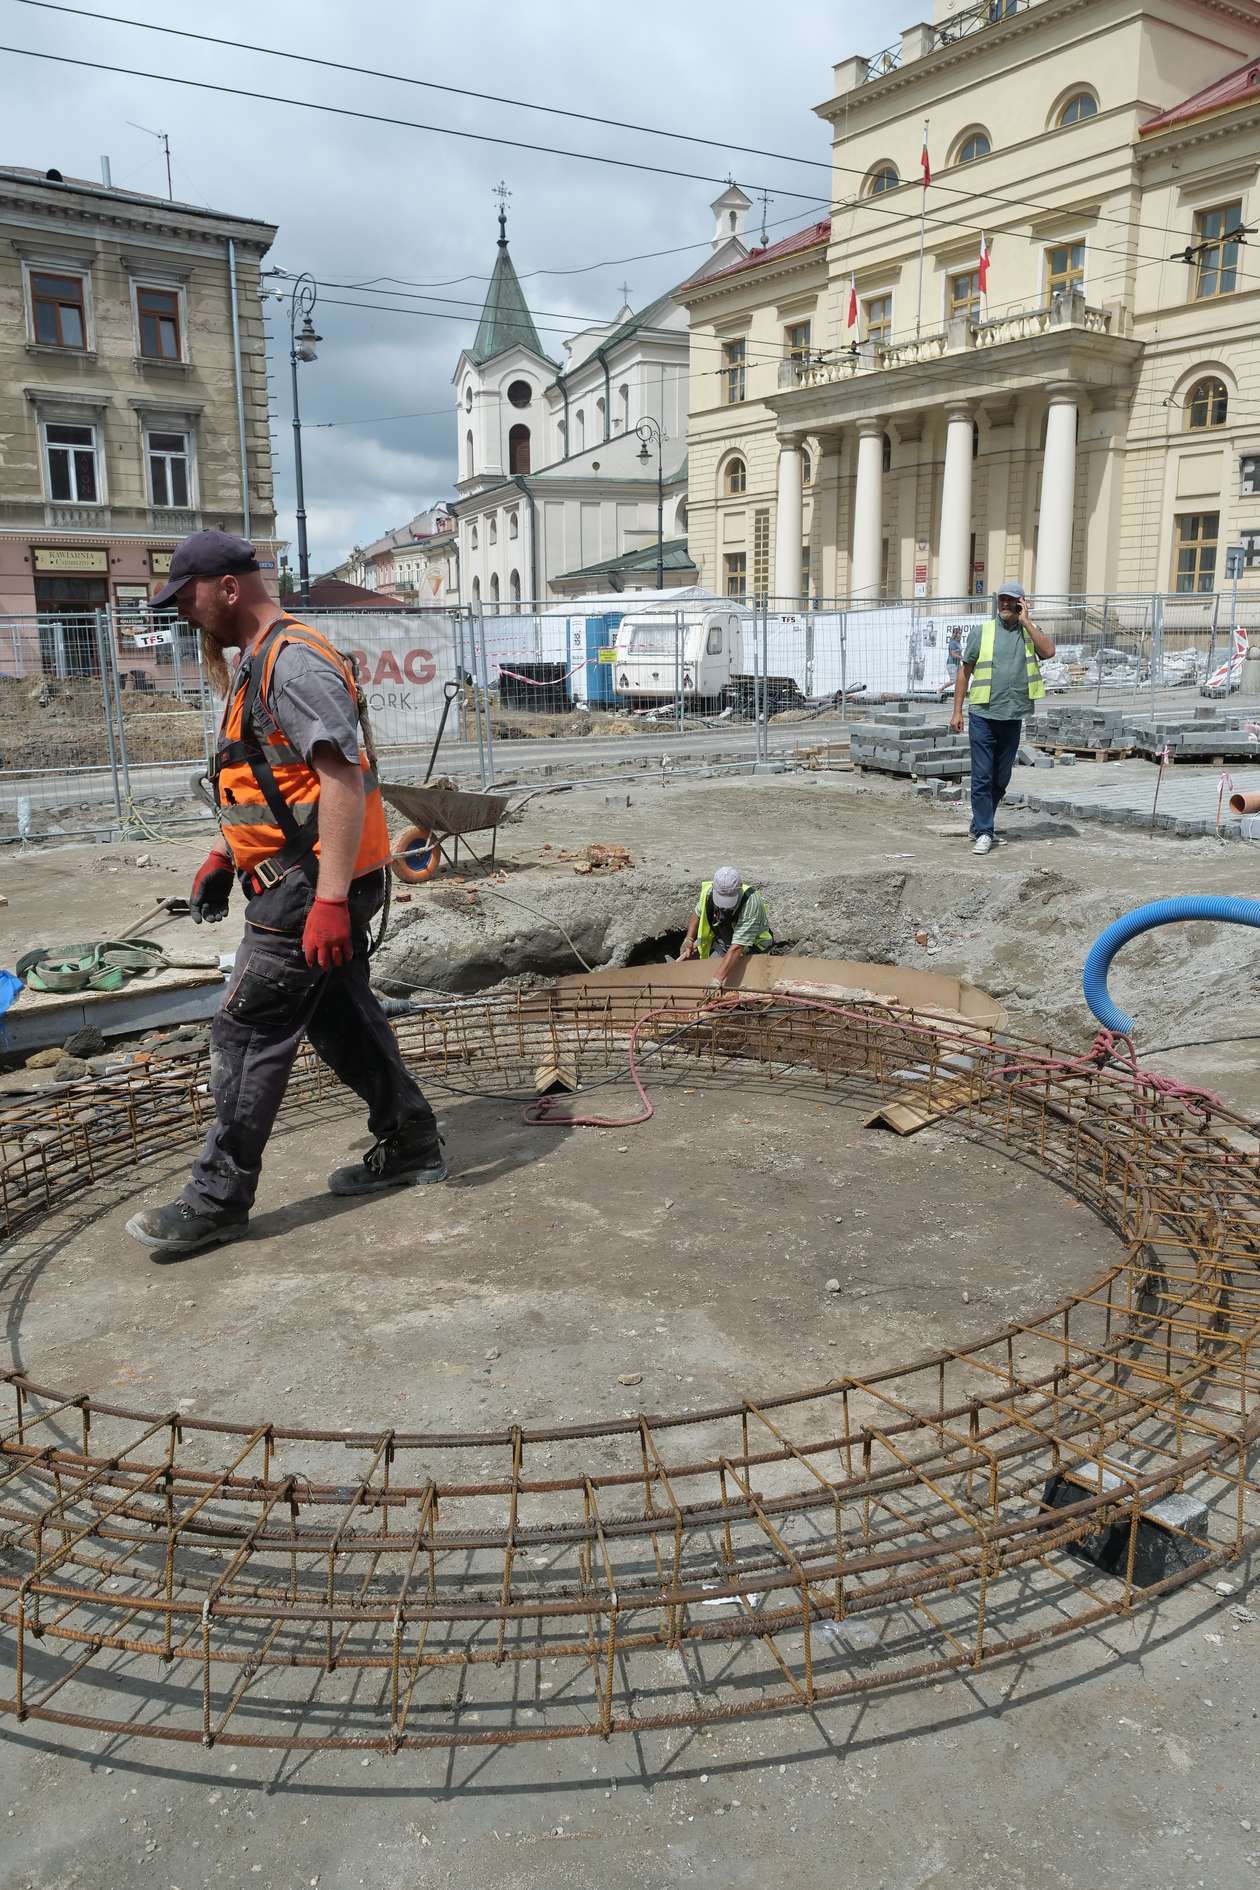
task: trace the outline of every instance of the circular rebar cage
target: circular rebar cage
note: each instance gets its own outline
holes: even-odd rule
[[[416,1070],[472,1089],[531,1091],[537,1069],[564,1068],[586,1083],[625,1067],[627,1048],[711,1082],[783,1084],[818,1099],[905,1107],[1028,1158],[1117,1232],[1124,1257],[1092,1285],[1030,1320],[906,1365],[681,1415],[447,1435],[235,1424],[127,1408],[10,1371],[0,1447],[0,1609],[12,1682],[0,1712],[134,1736],[247,1746],[395,1750],[607,1735],[793,1709],[1026,1653],[1129,1610],[1238,1557],[1260,1536],[1260,1494],[1247,1459],[1259,1427],[1253,1352],[1259,1314],[1260,1148],[1254,1127],[1219,1104],[966,1023],[875,1002],[839,1005],[761,995],[710,1008],[646,983],[638,990],[579,988],[441,1004],[399,1022],[403,1050]],[[204,1057],[61,1090],[0,1120],[0,1221],[12,1240],[81,1193],[129,1172],[202,1126],[209,1107]],[[289,1113],[336,1091],[332,1077],[305,1055],[290,1084]]]

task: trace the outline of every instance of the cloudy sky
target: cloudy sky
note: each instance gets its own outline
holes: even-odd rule
[[[383,79],[375,79],[0,0],[0,44],[249,88],[272,103],[188,90],[153,78],[120,76],[0,53],[1,160],[95,178],[106,152],[116,184],[159,193],[166,183],[159,143],[135,124],[170,133],[175,197],[277,223],[273,263],[320,278],[321,359],[302,373],[303,420],[341,422],[303,435],[312,566],[319,571],[453,488],[456,437],[450,380],[460,348],[471,342],[495,251],[495,183],[508,181],[511,250],[547,350],[558,352],[565,330],[616,313],[623,279],[640,307],[703,259],[717,185],[294,108],[285,97],[669,167],[770,190],[771,240],[814,219],[828,176],[808,165],[623,131]],[[810,108],[830,94],[831,64],[854,51],[874,53],[895,34],[855,0],[799,0],[782,22],[753,0],[649,0],[611,11],[541,0],[524,9],[478,0],[443,8],[383,0],[220,0],[192,9],[151,0],[84,0],[87,8],[407,76],[825,161],[828,136]],[[281,533],[294,537],[288,359],[273,349],[288,316],[272,304],[273,392]],[[331,286],[400,278],[357,292]],[[419,283],[432,294],[383,295]]]

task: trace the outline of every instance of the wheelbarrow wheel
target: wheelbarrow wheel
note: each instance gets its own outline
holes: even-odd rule
[[[409,885],[422,884],[432,879],[437,872],[441,861],[441,852],[438,842],[427,827],[412,825],[404,829],[392,842],[393,857],[391,863],[393,874],[401,882]]]

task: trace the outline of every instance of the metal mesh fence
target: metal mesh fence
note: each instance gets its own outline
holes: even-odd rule
[[[805,610],[786,600],[729,600],[683,590],[676,599],[628,594],[591,601],[554,599],[486,612],[419,610],[307,613],[357,664],[385,773],[400,782],[419,780],[427,770],[482,784],[541,773],[579,780],[617,764],[628,767],[744,765],[861,717],[865,704],[907,697],[927,704],[948,702],[969,629],[991,609],[989,599],[816,600]],[[189,785],[212,751],[217,715],[193,633],[175,621],[102,613],[0,619],[0,842],[87,834],[106,837],[210,818]],[[1033,610],[1058,647],[1042,669],[1049,697],[1155,710],[1209,698],[1260,696],[1260,598],[1203,596],[1087,595]]]

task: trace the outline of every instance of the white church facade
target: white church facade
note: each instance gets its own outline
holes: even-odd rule
[[[696,581],[686,544],[689,319],[671,290],[636,312],[625,302],[613,320],[588,326],[564,340],[558,360],[544,350],[508,250],[505,212],[500,210],[498,252],[476,338],[461,354],[454,375],[458,437],[457,523],[460,602],[487,610],[586,591],[655,589],[659,559],[666,588]],[[728,267],[748,254],[742,230],[750,199],[733,183],[713,202],[714,235],[703,273]]]

